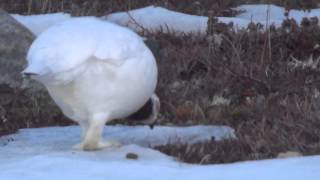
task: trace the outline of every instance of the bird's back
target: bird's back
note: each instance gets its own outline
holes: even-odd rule
[[[141,51],[145,51],[146,48],[141,38],[133,32],[127,29],[114,24],[91,17],[83,17],[79,18],[74,18],[54,26],[50,28],[39,36],[34,42],[30,48],[27,56],[28,66],[25,72],[30,72],[49,77],[50,77],[60,74],[58,73],[73,72],[63,76],[64,78],[68,77],[70,80],[78,74],[82,72],[81,65],[93,58],[100,60],[115,66],[119,66],[129,59],[135,57],[139,57]]]

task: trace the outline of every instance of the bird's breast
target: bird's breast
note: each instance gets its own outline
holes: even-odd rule
[[[151,62],[144,62],[132,60],[120,67],[114,66],[97,61],[86,66],[86,70],[71,82],[65,85],[53,86],[47,88],[55,101],[67,116],[76,121],[77,121],[89,118],[89,115],[93,113],[108,112],[112,119],[126,117],[139,109],[146,103],[153,93],[156,85],[156,77],[157,75]]]

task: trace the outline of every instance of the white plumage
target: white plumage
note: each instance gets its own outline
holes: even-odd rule
[[[27,56],[28,66],[22,73],[29,75],[44,84],[54,100],[66,116],[79,123],[83,130],[83,141],[75,147],[80,149],[89,150],[94,150],[114,145],[114,143],[102,141],[101,139],[103,128],[106,122],[115,119],[125,117],[135,112],[147,102],[154,92],[157,82],[157,67],[155,59],[152,53],[146,46],[141,38],[129,29],[91,17],[82,17],[80,18],[74,18],[52,27],[40,35],[33,43],[30,48]]]

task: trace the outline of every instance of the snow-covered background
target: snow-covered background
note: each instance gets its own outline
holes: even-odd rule
[[[148,6],[148,7],[132,10],[128,12],[120,12],[114,13],[101,17],[101,19],[107,20],[130,28],[138,32],[145,31],[153,32],[157,31],[161,31],[165,33],[171,32],[182,33],[198,33],[202,34],[206,33],[208,17],[192,15],[173,11],[162,7]],[[286,19],[285,14],[285,8],[274,5],[267,5],[262,4],[258,5],[242,5],[236,8],[235,9],[241,12],[235,17],[217,17],[219,22],[226,23],[233,23],[236,29],[246,28],[250,22],[259,23],[265,26],[273,24],[277,27],[281,26],[281,23]],[[13,17],[32,31],[36,35],[38,35],[49,27],[55,24],[69,19],[71,16],[66,13],[56,13],[52,14],[25,16],[14,14]],[[295,10],[290,10],[289,13],[288,18],[296,20],[299,25],[304,17],[320,17],[320,9],[313,9],[309,11]]]

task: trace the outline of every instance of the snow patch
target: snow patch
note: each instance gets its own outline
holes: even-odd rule
[[[187,14],[166,9],[167,8],[152,6],[148,6],[146,7],[125,12],[116,12],[103,17],[101,18],[123,26],[126,26],[138,32],[145,31],[153,32],[157,31],[161,31],[165,33],[173,32],[180,33],[197,33],[204,34],[206,33],[208,17]],[[219,22],[227,23],[228,24],[232,22],[234,24],[235,30],[239,29],[246,28],[250,22],[259,23],[263,25],[270,25],[272,24],[279,27],[285,19],[285,9],[282,7],[274,5],[260,4],[252,4],[250,5],[242,5],[233,9],[243,12],[235,17],[217,17]],[[52,14],[46,14],[26,16],[15,14],[12,15],[13,17],[28,28],[36,35],[38,35],[53,25],[71,18],[70,14],[64,13],[54,13]],[[294,10],[289,10],[289,18],[294,18],[299,24],[304,17],[320,17],[320,9],[311,9],[310,11]]]
[[[208,17],[192,15],[173,11],[167,9],[162,7],[149,6],[142,8],[133,10],[126,12],[121,12],[113,13],[103,17],[102,18],[130,28],[140,32],[145,30],[150,32],[159,31],[166,33],[170,32],[183,33],[199,33],[203,34],[206,33]],[[285,9],[279,6],[262,4],[254,4],[252,5],[242,5],[234,9],[241,11],[243,12],[235,17],[217,17],[219,22],[222,22],[228,24],[232,22],[234,24],[235,30],[239,29],[246,28],[250,22],[259,23],[265,26],[273,24],[277,27],[279,27],[285,19]],[[289,13],[289,18],[294,18],[299,24],[304,17],[320,17],[320,9],[313,9],[309,12],[300,10],[291,10]]]
[[[259,22],[263,25],[265,25],[268,19],[269,23],[270,24],[275,24],[278,28],[285,19],[286,19],[285,14],[285,9],[282,7],[274,5],[259,4],[255,4],[251,5],[242,5],[234,9],[241,11],[245,11],[236,17],[244,19],[251,20],[256,23]],[[313,9],[309,11],[297,10],[290,10],[288,16],[289,20],[291,18],[296,20],[299,25],[304,17],[306,17],[310,18],[313,17],[320,17],[320,9]],[[268,14],[269,14],[269,18],[268,18]]]
[[[208,18],[204,16],[196,16],[182,13],[173,11],[160,7],[150,6],[142,8],[133,10],[126,12],[121,12],[113,13],[102,18],[111,21],[121,25],[130,27],[136,31],[141,31],[146,30],[152,32],[162,30],[163,32],[178,31],[178,32],[195,33],[201,32],[202,33],[206,31],[207,21]]]
[[[106,126],[103,135],[106,140],[114,140],[118,141],[124,145],[136,144],[145,147],[152,147],[160,145],[183,143],[193,144],[194,143],[215,140],[219,140],[231,138],[235,138],[234,130],[232,128],[225,126],[204,126],[176,127],[156,126],[152,130],[147,126],[126,126],[118,125],[116,126]],[[50,152],[57,152],[70,151],[72,146],[80,142],[80,128],[77,126],[70,126],[66,127],[57,127],[21,129],[18,134],[16,134],[0,137],[0,160],[3,159],[3,161],[21,157],[35,155]]]
[[[199,16],[187,14],[169,10],[162,7],[149,6],[142,8],[133,10],[126,12],[121,12],[113,13],[109,15],[102,17],[104,19],[118,24],[124,26],[126,26],[134,30],[139,32],[144,31],[154,32],[161,31],[165,33],[173,32],[180,33],[198,33],[202,34],[206,33],[208,17],[204,16]],[[218,17],[219,22],[229,23],[233,22],[235,27],[240,28],[244,28],[251,22],[247,20],[231,17]]]
[[[31,129],[22,129],[16,134],[0,137],[0,179],[13,180],[34,180],[75,179],[84,180],[89,179],[93,180],[108,179],[112,180],[123,179],[151,179],[156,180],[167,179],[178,180],[182,179],[187,180],[201,179],[238,180],[248,180],[252,179],[267,180],[281,180],[285,179],[296,180],[306,179],[311,180],[317,180],[320,175],[320,156],[316,156],[296,158],[256,161],[238,163],[219,165],[192,165],[179,162],[173,158],[152,149],[145,147],[148,143],[155,144],[160,144],[174,141],[169,141],[168,136],[176,137],[178,135],[188,142],[194,142],[193,138],[197,133],[198,141],[202,137],[201,141],[205,140],[212,135],[229,136],[233,134],[232,129],[227,127],[206,126],[198,126],[185,128],[181,127],[157,127],[153,131],[144,126],[133,127],[123,126],[107,126],[104,134],[106,138],[113,138],[122,141],[125,145],[119,148],[88,152],[70,150],[70,146],[79,140],[80,129],[76,126],[69,127],[58,127]],[[125,158],[127,153],[133,153],[138,155],[138,159],[134,160]],[[135,146],[133,143],[141,144]],[[148,137],[147,134],[154,134]]]

